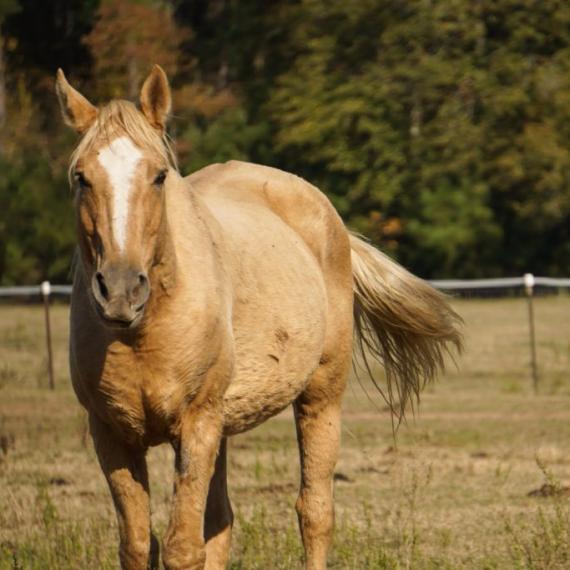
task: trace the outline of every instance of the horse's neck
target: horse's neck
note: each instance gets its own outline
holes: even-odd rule
[[[157,304],[163,301],[187,303],[189,294],[193,299],[211,297],[213,291],[220,291],[220,279],[223,279],[217,247],[220,240],[219,232],[208,210],[197,197],[193,195],[188,183],[176,174],[176,179],[168,191],[163,232],[161,239],[162,243],[151,279],[151,287],[155,291]]]
[[[167,212],[165,212],[161,225],[160,234],[157,241],[157,248],[153,266],[150,272],[150,278],[151,288],[157,296],[171,296],[176,286],[177,274],[177,261],[176,252]]]

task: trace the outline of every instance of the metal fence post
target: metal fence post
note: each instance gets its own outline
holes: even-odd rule
[[[534,321],[533,294],[535,283],[535,278],[533,274],[529,273],[524,275],[524,282],[527,299],[529,326],[529,336],[531,359],[531,368],[533,387],[535,394],[538,392],[538,375],[536,350],[535,327]]]
[[[50,303],[51,285],[49,281],[45,281],[41,283],[40,288],[44,303],[45,324],[46,332],[46,338],[48,358],[48,364],[49,386],[51,390],[55,389],[54,371],[53,364],[52,339],[51,341],[50,311]]]

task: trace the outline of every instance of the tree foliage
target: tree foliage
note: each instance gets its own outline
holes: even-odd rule
[[[174,90],[175,111],[172,126],[183,170],[187,172],[213,162],[236,158],[267,163],[298,173],[324,189],[345,220],[422,276],[490,276],[530,271],[552,275],[567,274],[570,255],[570,4],[553,0],[431,0],[348,0],[339,3],[322,0],[210,0],[88,0],[38,4],[32,0],[0,0],[0,20],[5,59],[6,127],[0,135],[0,207],[0,283],[35,281],[45,277],[65,281],[74,236],[64,171],[73,138],[61,130],[52,93],[53,71],[61,65],[81,87],[101,101],[116,96],[133,98],[152,63],[159,62],[169,71]]]
[[[96,13],[96,22],[92,30],[82,41],[88,46],[94,60],[93,72],[97,78],[97,84],[101,95],[107,98],[126,98],[135,99],[148,71],[149,62],[160,64],[169,75],[175,75],[182,59],[179,47],[186,38],[185,31],[173,20],[171,7],[163,2],[134,0],[114,0],[110,2],[103,2]]]

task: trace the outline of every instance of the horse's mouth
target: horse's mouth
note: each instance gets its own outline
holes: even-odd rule
[[[132,329],[136,327],[140,321],[140,318],[142,314],[138,314],[133,320],[129,321],[118,319],[109,318],[104,316],[102,317],[106,325],[110,327],[110,328],[123,330]]]
[[[117,317],[106,314],[103,308],[95,301],[94,305],[98,316],[106,327],[115,330],[131,330],[136,328],[141,322],[144,312],[144,306],[134,312],[134,316],[131,318]]]

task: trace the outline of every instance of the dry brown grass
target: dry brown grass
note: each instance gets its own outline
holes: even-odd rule
[[[466,352],[457,369],[426,391],[418,414],[399,429],[396,450],[389,417],[379,397],[368,387],[372,402],[354,381],[346,397],[343,442],[336,481],[337,533],[331,568],[570,568],[570,528],[567,493],[562,488],[570,484],[570,299],[563,297],[536,299],[537,336],[541,381],[539,395],[533,395],[530,383],[526,307],[524,299],[457,301],[455,307],[466,320]],[[67,306],[54,306],[53,319],[57,390],[47,390],[42,308],[1,305],[0,316],[0,568],[116,568],[116,528],[111,502],[85,430],[84,416],[70,389],[66,362]],[[301,551],[295,526],[294,504],[298,479],[295,437],[290,411],[255,430],[232,439],[230,447],[230,485],[237,518],[232,569],[300,568]],[[150,451],[154,523],[163,532],[167,518],[171,486],[172,456],[167,446]],[[528,496],[547,482],[546,491]]]

